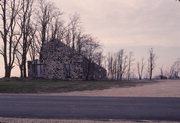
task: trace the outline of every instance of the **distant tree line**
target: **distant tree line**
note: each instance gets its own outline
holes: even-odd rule
[[[124,49],[123,49],[118,52],[114,54],[110,53],[108,54],[107,58],[106,67],[108,71],[108,77],[113,80],[120,80],[124,79],[129,80],[137,78],[135,73],[139,74],[138,75],[139,80],[142,80],[145,75],[142,75],[146,72],[145,71],[146,68],[147,69],[148,77],[151,81],[152,78],[154,69],[156,64],[155,65],[156,60],[156,56],[153,49],[150,49],[149,52],[149,56],[147,64],[148,65],[145,69],[145,64],[144,58],[139,62],[135,63],[135,59],[132,52],[131,52],[128,54],[126,53]],[[135,64],[138,67],[134,68]]]
[[[54,39],[57,39],[63,42],[77,52],[83,55],[88,58],[90,63],[94,62],[101,66],[105,67],[107,70],[108,78],[114,80],[121,80],[125,79],[130,80],[136,78],[136,72],[139,80],[146,78],[152,79],[154,70],[156,65],[156,55],[153,49],[149,49],[149,57],[146,64],[146,60],[142,58],[142,60],[136,63],[135,62],[134,54],[132,52],[128,53],[123,49],[116,53],[110,53],[106,56],[103,55],[102,47],[99,41],[90,34],[85,34],[82,29],[81,25],[80,18],[77,14],[71,16],[68,21],[63,20],[63,13],[52,3],[48,1],[44,0],[0,0],[0,42],[1,40],[0,54],[2,55],[4,63],[4,78],[10,78],[12,69],[16,66],[18,66],[20,71],[20,78],[27,78],[27,60],[34,60],[38,59],[42,60],[42,52],[44,44]],[[179,59],[171,68],[168,77],[171,78],[175,78],[179,77]],[[161,69],[161,77],[165,76],[162,67]]]
[[[155,71],[155,67],[157,71],[158,66],[156,64],[157,59],[157,55],[155,53],[153,48],[151,48],[148,53],[148,57],[147,60],[143,58],[139,61],[136,62],[136,61],[132,52],[127,53],[124,49],[121,49],[119,52],[115,53],[108,53],[104,65],[107,70],[107,74],[109,79],[112,80],[127,80],[140,79],[138,80],[147,79],[152,80],[153,78],[158,79],[179,79],[180,77],[180,59],[177,60],[170,68],[170,69],[165,71],[163,68],[163,65],[160,69],[159,75],[156,71],[157,76],[156,77],[154,73]]]

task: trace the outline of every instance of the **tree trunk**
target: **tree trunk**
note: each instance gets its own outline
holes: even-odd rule
[[[11,71],[12,69],[8,66],[6,66],[5,71],[5,78],[10,78],[11,76]]]
[[[150,80],[152,80],[152,72],[150,72]]]
[[[26,58],[26,56],[24,62],[23,68],[24,66],[24,72],[23,70],[24,74],[24,78],[27,78],[27,73],[26,69],[27,71],[26,66],[26,60],[27,62]]]
[[[27,59],[26,56],[26,52],[24,52],[22,56],[23,56],[22,59],[22,60],[20,68],[21,74],[21,78],[27,78],[27,76],[26,69],[27,71],[26,67],[26,63]]]
[[[8,66],[7,60],[7,56],[8,55],[4,54],[4,69],[5,67],[4,71],[5,69],[5,73],[4,77],[6,78],[10,78],[11,76],[11,70],[12,68]],[[6,52],[6,50],[4,50],[5,54]],[[6,47],[4,48],[6,49]]]

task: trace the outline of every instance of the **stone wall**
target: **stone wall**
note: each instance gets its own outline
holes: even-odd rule
[[[105,79],[106,77],[106,70],[98,65],[94,63],[91,63],[89,71],[89,75],[87,78],[87,69],[90,61],[80,54],[79,54],[71,48],[66,45],[63,43],[57,40],[56,40],[48,42],[44,47],[42,53],[43,54],[42,59],[43,57],[43,66],[42,77],[46,79],[52,79],[71,80],[84,80],[88,79],[89,80],[93,79],[94,80],[98,80]],[[31,73],[32,70],[28,72]],[[31,68],[31,66],[28,67]]]
[[[49,79],[63,79],[61,80],[73,79],[77,80],[82,78],[83,80],[83,71],[82,66],[83,58],[82,56],[75,53],[74,52],[71,48],[62,43],[58,41],[52,41],[48,43],[44,46],[43,56],[44,66],[44,78]]]

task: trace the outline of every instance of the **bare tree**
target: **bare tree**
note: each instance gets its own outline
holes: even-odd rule
[[[89,79],[90,71],[92,63],[96,60],[94,58],[95,54],[99,51],[100,48],[101,50],[101,44],[100,46],[99,42],[96,41],[96,39],[89,35],[88,36],[86,39],[85,43],[82,48],[82,52],[81,50],[82,53],[88,60],[87,72],[86,79],[87,81]]]
[[[51,24],[50,23],[51,29],[51,35],[50,39],[55,40],[53,39],[57,39],[61,41],[62,43],[65,37],[66,30],[64,26],[63,20],[60,19],[60,16],[56,16],[53,20]]]
[[[93,57],[93,61],[100,66],[102,66],[103,60],[104,59],[103,52],[101,51],[97,52],[96,52]]]
[[[19,14],[20,21],[19,25],[21,30],[20,32],[22,33],[22,38],[20,42],[19,43],[18,48],[16,53],[16,57],[18,62],[18,65],[20,69],[21,76],[22,78],[26,78],[27,76],[27,64],[26,66],[27,60],[27,55],[31,44],[34,39],[35,32],[33,27],[32,26],[31,20],[33,8],[32,8],[34,0],[22,0],[22,9],[19,13],[18,16]]]
[[[98,41],[95,41],[97,40],[90,35],[86,35],[86,37],[83,43],[84,43],[82,46],[81,50],[82,54],[88,58],[89,59],[93,60],[93,57],[96,52],[101,48],[101,46]]]
[[[180,59],[178,59],[178,60],[174,62],[175,63],[171,66],[170,73],[170,79],[176,79],[180,78],[179,74],[180,72]]]
[[[154,50],[152,47],[149,51],[149,56],[148,63],[148,67],[149,79],[152,80],[153,72],[155,68],[156,63],[155,65],[156,58],[156,54],[155,56]]]
[[[127,64],[127,55],[126,55],[124,50],[123,49],[121,50],[117,53],[117,80],[122,80],[125,73],[128,65]]]
[[[79,15],[75,14],[71,17],[70,18],[70,22],[68,26],[69,27],[69,31],[67,31],[71,34],[68,34],[68,35],[70,39],[71,44],[72,42],[72,47],[75,51],[76,47],[75,44],[76,46],[76,44],[80,29],[80,24],[79,26],[80,22],[80,18]]]
[[[82,52],[82,49],[86,43],[86,41],[88,37],[89,36],[81,33],[83,32],[79,31],[78,33],[76,45],[76,49],[79,54],[83,53]]]
[[[160,79],[167,79],[164,73],[164,71],[163,64],[160,68]]]
[[[40,52],[39,50],[40,55],[40,59],[42,60],[42,56],[41,52],[43,49],[44,44],[48,42],[52,37],[56,36],[58,31],[56,30],[58,29],[57,26],[59,25],[59,21],[57,20],[58,16],[60,16],[62,14],[52,3],[48,2],[45,0],[38,0],[39,9],[36,11],[38,12],[37,15],[37,19],[39,27],[39,46]],[[52,28],[53,19],[55,19],[55,25],[52,32],[51,28],[52,30],[51,26]]]
[[[108,77],[113,80],[122,80],[126,72],[128,65],[128,59],[127,55],[126,55],[124,50],[123,49],[118,52],[114,54],[110,53],[108,55],[107,60],[106,58],[107,62],[107,67],[108,73]]]
[[[78,51],[80,53],[84,44],[86,44],[85,42],[88,40],[89,36],[90,35],[83,34],[82,29],[81,31],[80,18],[78,14],[74,14],[74,15],[70,17],[70,21],[66,27],[65,26],[65,30],[66,30],[64,34],[66,36],[64,37],[65,41],[64,39],[65,44],[69,46],[74,50]]]
[[[134,60],[133,56],[133,52],[130,52],[128,56],[128,60],[127,73],[127,80],[130,80],[131,79],[132,69],[133,64]]]
[[[17,16],[18,14],[22,8],[21,5],[21,1],[19,0],[1,0],[0,5],[0,12],[1,22],[0,22],[2,26],[1,27],[3,28],[0,28],[0,35],[2,39],[3,43],[3,46],[1,50],[0,49],[0,54],[3,56],[4,60],[5,73],[5,77],[9,78],[11,75],[11,71],[14,66],[15,57],[16,49],[17,51],[17,46],[20,40],[21,37],[22,36],[17,33],[16,34]]]
[[[142,80],[144,69],[145,65],[143,57],[140,64],[140,62],[137,63],[137,67],[139,80]]]
[[[32,39],[30,45],[29,50],[29,54],[31,61],[35,61],[36,59],[37,57],[38,59],[39,52],[38,54],[39,50],[39,49],[38,45],[39,47],[38,43],[37,39],[38,40],[36,36],[36,27],[34,30],[34,33],[32,33],[31,38]]]
[[[107,60],[107,66],[108,74],[108,78],[113,79],[114,78],[113,75],[113,61],[114,61],[113,57],[111,53],[108,53]]]

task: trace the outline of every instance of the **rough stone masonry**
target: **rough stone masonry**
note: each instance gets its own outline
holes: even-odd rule
[[[43,61],[35,60],[37,61],[29,61],[28,64],[28,74],[30,78],[38,78],[51,79],[70,80],[102,80],[106,79],[106,71],[104,68],[89,60],[87,58],[73,50],[72,48],[66,45],[58,40],[53,40],[45,44],[43,49],[42,54]]]

